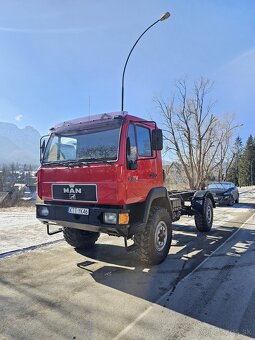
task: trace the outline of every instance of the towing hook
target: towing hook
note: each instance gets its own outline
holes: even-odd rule
[[[52,235],[62,232],[64,230],[62,228],[58,228],[57,230],[50,231],[50,223],[47,223],[47,234],[51,236]]]

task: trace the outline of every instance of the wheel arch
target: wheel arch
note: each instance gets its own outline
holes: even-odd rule
[[[147,223],[149,216],[151,208],[155,206],[158,206],[166,209],[171,217],[172,217],[172,211],[167,190],[165,187],[157,187],[159,188],[155,188],[151,189],[147,196],[145,204],[145,206],[143,218],[143,223]]]
[[[212,202],[214,209],[216,206],[215,201],[212,193],[208,190],[198,190],[200,191],[196,191],[193,196],[191,202],[192,208],[199,213],[203,212],[204,207],[204,203],[207,198],[209,198]]]

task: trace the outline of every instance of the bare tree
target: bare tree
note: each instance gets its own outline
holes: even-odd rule
[[[231,114],[225,114],[222,119],[217,119],[217,127],[215,139],[216,152],[214,158],[212,162],[212,170],[217,170],[218,176],[218,181],[226,179],[226,174],[233,160],[234,154],[232,145],[232,141],[234,129],[235,129],[239,126],[234,124],[234,116]]]
[[[172,98],[170,105],[160,98],[156,100],[163,118],[163,126],[164,138],[167,144],[166,151],[171,150],[178,158],[183,168],[189,183],[190,189],[197,189],[203,186],[203,183],[207,176],[218,168],[221,178],[223,173],[223,165],[229,150],[230,141],[234,127],[232,118],[226,117],[223,120],[218,118],[212,113],[213,103],[206,99],[212,88],[212,82],[207,79],[201,78],[194,85],[190,93],[188,92],[187,81],[184,79],[176,82],[177,93]]]

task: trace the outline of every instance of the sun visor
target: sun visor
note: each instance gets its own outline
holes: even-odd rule
[[[55,128],[50,129],[50,133],[59,134],[66,136],[78,134],[82,132],[83,133],[90,134],[88,133],[98,132],[106,130],[112,130],[118,128],[125,119],[123,116],[107,117],[106,116],[98,120],[80,121],[79,122],[75,121],[64,122],[63,124],[53,127]]]

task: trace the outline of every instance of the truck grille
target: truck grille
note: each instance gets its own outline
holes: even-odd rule
[[[76,201],[93,202],[97,202],[97,188],[96,184],[85,184],[87,185],[79,184],[53,184],[52,187],[52,195],[53,199],[58,199],[68,201]]]

